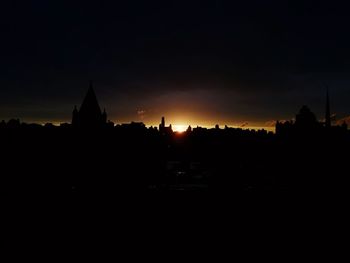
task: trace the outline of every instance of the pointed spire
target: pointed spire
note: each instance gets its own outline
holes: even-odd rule
[[[84,111],[97,113],[101,114],[101,110],[97,100],[97,98],[92,85],[92,81],[90,81],[89,89],[88,90],[86,95],[80,108],[80,112],[86,112]]]
[[[329,94],[329,90],[327,86],[326,97],[326,104],[325,121],[325,126],[326,128],[330,128],[331,126],[331,120],[330,107]]]
[[[101,109],[98,103],[97,98],[92,85],[92,81],[90,81],[89,86],[89,88],[81,105],[79,112],[79,125],[89,127],[96,127],[100,125],[101,125],[102,119],[102,114]]]

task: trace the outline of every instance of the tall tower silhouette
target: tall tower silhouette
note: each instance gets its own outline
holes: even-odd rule
[[[99,105],[98,101],[91,82],[90,81],[90,86],[84,99],[78,112],[76,106],[73,112],[72,125],[75,126],[87,128],[94,128],[103,126],[106,122],[107,118],[107,114],[104,110],[103,114]]]
[[[167,128],[165,125],[165,117],[162,117],[161,119],[161,123],[159,125],[159,129],[160,133],[164,135],[167,134],[171,134],[172,132],[172,128],[171,123]]]
[[[326,99],[326,104],[325,121],[325,126],[326,128],[330,128],[331,126],[331,118],[330,109],[329,92],[328,88],[327,86]]]
[[[165,128],[165,117],[162,117],[161,119],[161,123],[159,125],[159,130],[160,132],[164,132]]]

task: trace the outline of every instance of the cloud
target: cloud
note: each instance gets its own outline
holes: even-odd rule
[[[336,113],[332,114],[331,115],[331,121],[336,121],[337,115]],[[325,122],[325,118],[323,118],[318,121],[322,122]]]
[[[265,127],[275,127],[277,122],[276,120],[269,120],[271,121],[266,121],[264,124]],[[278,120],[279,123],[284,123],[288,121],[289,120]]]
[[[276,122],[278,121],[272,120],[265,122],[264,125],[266,127],[275,127],[276,126]]]
[[[146,115],[146,110],[138,109],[137,112],[137,114],[140,120],[144,120],[144,119]]]
[[[345,117],[337,121],[336,120],[336,125],[342,125],[344,122],[348,125],[350,125],[350,116],[346,116],[348,117]]]

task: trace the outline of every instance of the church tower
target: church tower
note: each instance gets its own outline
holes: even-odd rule
[[[330,109],[329,92],[327,87],[326,100],[326,104],[325,121],[325,126],[328,130],[331,126],[331,118]]]
[[[159,126],[159,131],[164,131],[165,125],[165,117],[162,117],[161,120],[161,122]]]
[[[107,119],[107,115],[106,110],[102,113],[95,93],[91,81],[90,86],[84,99],[78,112],[76,106],[73,112],[72,125],[76,127],[89,128],[97,128],[101,127],[106,124]]]

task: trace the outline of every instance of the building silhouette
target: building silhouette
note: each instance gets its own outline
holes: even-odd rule
[[[165,117],[162,117],[161,120],[161,122],[159,126],[159,130],[166,128],[165,127]]]
[[[311,134],[316,135],[324,132],[325,131],[334,133],[335,132],[340,132],[342,133],[347,131],[347,127],[346,123],[340,126],[332,126],[331,117],[330,102],[328,89],[327,88],[326,99],[325,112],[325,116],[324,121],[319,121],[314,113],[310,110],[308,106],[303,105],[298,114],[296,114],[295,121],[288,121],[283,123],[278,121],[276,123],[276,134],[282,134],[287,135],[296,134],[300,135],[305,134]]]
[[[79,110],[75,107],[73,111],[72,118],[72,124],[74,127],[89,128],[97,128],[105,126],[107,122],[107,114],[105,110],[102,112],[100,107],[95,93],[91,82],[90,86],[84,99]]]
[[[309,108],[308,106],[304,105],[303,105],[298,114],[296,114],[295,122],[295,126],[299,129],[314,129],[318,127],[319,125],[319,124],[315,115]]]
[[[171,134],[173,132],[171,123],[167,128],[165,125],[165,117],[162,117],[161,119],[161,123],[159,125],[159,132],[164,135],[167,134]]]

